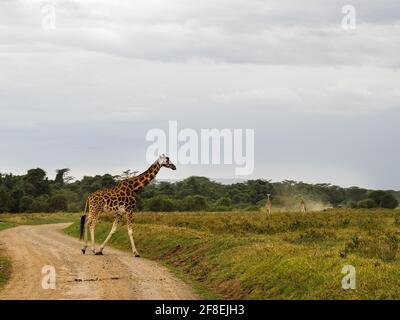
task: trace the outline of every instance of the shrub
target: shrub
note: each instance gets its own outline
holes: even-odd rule
[[[10,210],[12,200],[10,195],[4,187],[0,187],[0,212],[6,212]]]
[[[376,191],[372,191],[368,196],[368,198],[374,200],[377,205],[379,206],[381,205],[381,201],[383,197],[387,195],[386,191],[378,190]]]
[[[62,195],[55,195],[51,197],[49,203],[50,210],[55,211],[65,211],[68,209],[68,205],[66,197]]]
[[[48,212],[50,211],[49,198],[47,195],[43,195],[34,199],[34,200],[31,206],[33,212]]]
[[[352,237],[350,241],[345,245],[345,249],[341,254],[342,257],[346,257],[350,253],[355,253],[365,257],[372,258],[376,258],[380,259],[384,261],[395,261],[399,246],[399,239],[395,234],[387,233],[383,235],[374,235],[370,237],[360,238],[356,237]]]
[[[150,199],[146,202],[145,207],[146,210],[159,212],[161,211],[170,212],[176,210],[176,206],[172,200],[166,197],[162,196],[157,196]]]
[[[31,196],[24,196],[20,199],[19,206],[21,212],[32,212],[32,204],[34,200],[33,199]]]
[[[226,207],[230,207],[231,205],[231,200],[227,197],[223,197],[216,202],[216,206]]]
[[[83,210],[81,204],[82,203],[77,202],[73,202],[68,205],[68,211],[71,212],[82,212]]]
[[[374,208],[378,207],[377,203],[372,199],[364,199],[366,200],[359,201],[358,204],[358,208],[368,208],[366,209]]]
[[[182,204],[184,210],[191,211],[201,211],[207,209],[208,205],[207,204],[207,199],[203,196],[197,195],[193,195],[195,196],[187,196],[183,199]]]
[[[377,205],[378,206],[383,208],[392,209],[396,208],[399,204],[398,200],[391,194],[387,192],[379,190],[380,191],[374,191],[369,194],[368,198],[374,200]]]
[[[386,195],[382,197],[380,205],[383,208],[391,209],[395,209],[399,204],[398,200],[392,195],[390,194],[386,194]]]
[[[353,201],[349,203],[349,207],[353,209],[355,209],[359,208],[358,202]]]

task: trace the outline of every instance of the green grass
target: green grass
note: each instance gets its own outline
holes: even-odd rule
[[[63,213],[31,213],[29,214],[0,214],[0,230],[20,225],[34,225],[47,224],[68,222],[72,222],[79,218],[81,214]]]
[[[339,209],[304,214],[294,213],[278,213],[269,218],[263,213],[232,212],[228,213],[139,213],[135,215],[134,236],[138,249],[144,257],[156,260],[167,266],[181,277],[192,284],[203,297],[227,299],[400,299],[400,263],[398,249],[400,241],[399,211],[383,210],[355,210]],[[345,290],[341,289],[342,267],[347,264],[352,264],[357,270],[357,290]],[[120,228],[111,240],[109,245],[125,250],[131,250],[125,226]],[[96,228],[96,242],[104,240],[111,227],[111,221],[102,221]],[[80,228],[77,222],[65,230],[67,234],[77,236]]]
[[[399,210],[356,210],[338,209],[304,214],[294,213],[276,213],[271,218],[260,212],[198,213],[139,213],[135,214],[134,233],[136,245],[142,256],[155,260],[168,267],[181,278],[192,285],[203,298],[236,299],[400,299],[400,214]],[[79,234],[79,214],[61,214],[26,214],[0,215],[0,230],[24,224],[39,224],[63,222],[75,222],[64,232],[75,237]],[[357,290],[345,290],[341,289],[342,267],[347,264],[354,265],[357,273]],[[110,241],[111,246],[124,250],[131,250],[125,226],[119,229]],[[11,263],[0,251],[0,288],[10,276]],[[102,242],[111,228],[111,219],[105,216],[96,229],[96,242]]]
[[[2,255],[3,254],[1,250],[0,252],[0,289],[5,285],[9,278],[11,274],[11,262],[7,257]]]
[[[0,231],[2,230],[16,226],[16,224],[12,222],[8,221],[1,221],[0,219]]]

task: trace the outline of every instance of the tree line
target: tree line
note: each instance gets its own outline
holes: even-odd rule
[[[266,194],[271,194],[273,206],[285,210],[296,210],[301,199],[305,200],[308,205],[318,209],[333,207],[372,208],[386,208],[393,209],[399,206],[400,195],[399,191],[370,190],[357,187],[344,188],[329,184],[311,184],[289,180],[277,182],[261,179],[251,180],[230,184],[223,184],[204,177],[193,176],[177,182],[153,181],[137,195],[137,210],[142,211],[222,211],[239,210],[250,211],[259,210],[264,206]],[[108,174],[92,176],[85,176],[80,180],[75,180],[70,176],[68,168],[58,169],[54,180],[49,179],[46,172],[42,168],[29,169],[25,175],[14,175],[10,173],[0,173],[0,212],[20,213],[27,212],[56,212],[61,211],[78,212],[83,210],[87,196],[98,189],[114,187],[118,181],[131,175],[130,170],[124,171],[119,177]]]

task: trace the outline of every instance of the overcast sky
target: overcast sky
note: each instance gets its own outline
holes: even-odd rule
[[[202,175],[214,178],[261,178],[277,180],[291,179],[309,182],[325,182],[347,186],[355,185],[372,188],[400,189],[400,87],[400,4],[398,0],[365,1],[359,0],[350,2],[356,9],[356,27],[353,31],[342,28],[342,7],[349,2],[330,0],[200,0],[89,0],[73,1],[1,0],[0,5],[0,172],[23,173],[31,167],[43,167],[52,178],[55,169],[69,167],[75,177],[107,173],[117,174],[126,169],[143,170],[148,166],[144,155],[150,143],[145,140],[146,134],[152,128],[167,129],[169,120],[177,120],[179,128],[255,129],[255,169],[252,175],[245,177],[235,176],[233,165],[178,165],[178,171],[163,170],[158,178],[184,178],[191,175]],[[48,5],[55,6],[56,29],[42,28],[49,12]]]

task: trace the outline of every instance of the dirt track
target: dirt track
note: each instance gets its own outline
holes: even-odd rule
[[[193,299],[197,298],[190,287],[178,280],[165,268],[152,261],[140,258],[134,258],[132,254],[107,247],[104,252],[104,256],[96,256],[92,254],[83,255],[80,250],[81,246],[80,241],[59,232],[70,224],[52,224],[50,225],[28,226],[21,226],[0,232],[0,242],[5,248],[13,263],[13,273],[9,282],[0,293],[0,299],[158,299]],[[56,271],[56,289],[42,289],[42,268],[47,265],[54,266]]]

